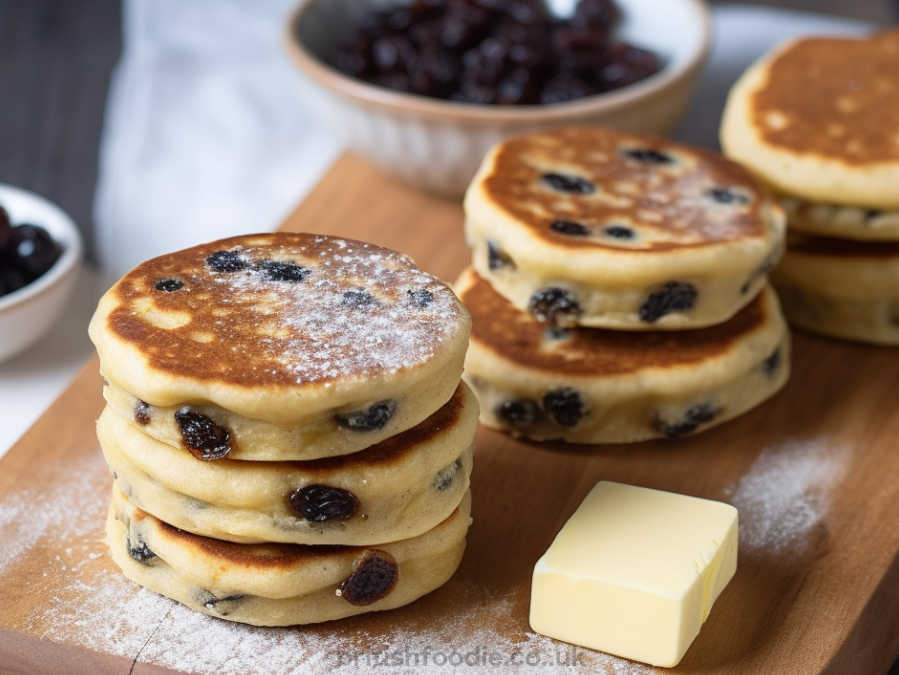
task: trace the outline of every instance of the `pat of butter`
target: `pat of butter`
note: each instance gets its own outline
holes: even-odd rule
[[[649,664],[670,667],[678,664],[701,628],[715,600],[736,572],[739,524],[736,509],[728,504],[657,490],[604,481],[595,486],[534,567],[529,623],[534,631],[558,639]]]

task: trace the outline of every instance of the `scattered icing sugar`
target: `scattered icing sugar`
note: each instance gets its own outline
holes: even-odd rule
[[[61,593],[53,596],[48,605],[31,618],[31,628],[44,639],[70,641],[73,635],[77,635],[76,643],[91,650],[134,659],[170,612],[174,603],[165,597],[131,583],[116,570],[102,569],[87,580],[77,579]]]
[[[41,636],[49,639],[57,637],[57,627],[64,626],[66,635],[76,630],[84,647],[184,672],[230,675],[271,672],[288,673],[363,673],[383,668],[397,672],[436,673],[474,672],[499,673],[572,673],[586,670],[617,675],[644,675],[655,671],[641,664],[565,644],[528,631],[517,640],[500,634],[494,626],[502,624],[514,609],[511,598],[497,599],[445,618],[438,626],[418,629],[401,629],[385,635],[372,635],[362,629],[352,636],[331,634],[324,628],[260,628],[211,618],[133,584],[115,571],[102,571],[90,586],[77,582],[71,593],[80,595],[78,603],[63,597],[53,597],[53,604],[43,612],[41,623],[51,622]]]
[[[102,522],[105,512],[105,501],[96,494],[104,494],[103,488],[98,488],[106,479],[108,472],[101,456],[96,454],[66,467],[66,471],[85,479],[76,481],[62,481],[47,492],[30,487],[13,493],[0,503],[0,577],[12,571],[24,554],[33,548],[43,539],[50,536],[66,543],[67,547],[56,554],[56,561],[69,573],[77,573],[84,564],[84,538],[97,529],[97,523]]]
[[[781,446],[763,452],[736,484],[724,492],[739,512],[740,546],[741,550],[773,555],[804,548],[809,534],[825,518],[829,505],[829,487],[838,480],[845,467],[845,454],[841,449],[825,448],[816,443],[800,442],[789,442]]]
[[[339,241],[331,250],[319,251],[317,263],[308,281],[299,283],[272,283],[253,271],[215,275],[216,282],[225,285],[234,296],[267,296],[267,311],[278,317],[278,327],[288,334],[262,340],[277,352],[280,364],[296,375],[298,381],[330,379],[376,370],[390,372],[432,358],[445,338],[454,331],[460,317],[452,292],[437,279],[416,269],[405,255],[392,258],[363,249],[344,255],[333,254],[334,249],[346,250],[347,242]],[[429,293],[427,304],[414,304],[411,293]],[[358,292],[363,301],[354,303],[346,293]],[[250,257],[260,257],[253,249],[244,252]]]

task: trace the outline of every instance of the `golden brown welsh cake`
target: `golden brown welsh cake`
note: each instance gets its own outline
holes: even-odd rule
[[[357,453],[315,460],[287,462],[254,462],[225,459],[206,463],[142,433],[137,426],[106,409],[96,425],[101,448],[120,488],[138,507],[179,528],[202,535],[237,542],[282,542],[319,545],[370,545],[417,536],[446,518],[458,505],[468,488],[472,464],[472,443],[478,419],[478,403],[469,388],[461,383],[450,401],[419,425]]]
[[[517,307],[556,325],[582,325],[627,330],[683,329],[717,324],[731,317],[763,288],[766,274],[782,254],[784,216],[763,185],[742,168],[716,154],[655,138],[598,129],[575,128],[530,135],[505,141],[489,152],[465,197],[466,232],[476,270]]]
[[[582,327],[559,330],[536,321],[531,315],[513,306],[470,267],[456,283],[457,294],[472,314],[473,327],[465,374],[480,398],[482,423],[534,440],[560,439],[580,443],[630,442],[660,437],[679,437],[713,426],[749,410],[779,390],[789,377],[790,337],[773,291],[767,286],[729,321],[709,328],[685,331],[624,332]]]
[[[89,329],[99,354],[107,404],[96,425],[100,446],[114,477],[114,494],[106,529],[112,557],[128,577],[193,609],[222,618],[259,625],[283,625],[318,622],[401,606],[445,583],[460,563],[470,519],[469,487],[478,410],[476,397],[460,379],[471,319],[448,286],[418,269],[408,257],[367,243],[309,234],[278,233],[235,237],[161,256],[131,270],[102,297]]]
[[[787,253],[772,277],[777,284],[787,316],[797,326],[826,335],[886,345],[899,345],[899,242],[867,242],[820,237],[798,234],[790,235]]]
[[[457,568],[465,548],[466,533],[470,523],[470,495],[466,493],[461,503],[444,521],[417,537],[369,548],[344,546],[303,546],[283,544],[235,544],[190,534],[168,525],[135,506],[115,487],[106,525],[107,540],[113,559],[129,579],[213,617],[257,625],[286,625],[322,622],[365,612],[385,610],[406,604],[444,584]]]
[[[899,76],[899,30],[894,29],[863,37],[807,37],[788,42],[756,63],[741,77],[729,95],[722,122],[721,139],[726,155],[740,162],[788,196],[812,202],[893,211],[899,210]],[[833,235],[834,231],[820,231],[818,223],[823,219],[804,219],[793,224],[808,231]],[[864,237],[864,228],[848,224],[842,234],[843,238]],[[890,238],[896,238],[897,230],[891,229]]]
[[[828,335],[883,344],[899,344],[896,246],[899,241],[899,84],[899,30],[890,30],[863,37],[809,37],[788,42],[752,66],[731,90],[722,123],[721,140],[727,155],[742,163],[780,191],[792,236],[788,252],[772,278],[783,297],[786,316],[798,326]]]
[[[408,257],[367,243],[308,234],[281,233],[239,236],[152,259],[133,269],[102,297],[89,329],[100,356],[102,373],[109,383],[105,393],[113,414],[138,422],[146,434],[205,459],[229,458],[267,460],[307,459],[351,453],[417,425],[450,399],[459,382],[469,329],[469,317],[446,285],[418,269]]]

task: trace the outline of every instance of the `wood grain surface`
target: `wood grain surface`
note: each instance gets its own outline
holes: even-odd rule
[[[96,444],[93,422],[102,407],[96,360],[89,362],[61,397],[0,463],[0,578],[6,599],[0,605],[0,672],[159,672],[163,669],[209,672],[340,671],[322,655],[338,646],[340,655],[370,655],[383,649],[452,650],[465,654],[496,652],[496,660],[458,666],[461,671],[513,670],[534,652],[541,663],[520,666],[538,673],[564,669],[564,659],[599,673],[647,672],[648,668],[586,650],[568,653],[563,645],[529,634],[527,616],[531,567],[592,485],[604,478],[733,502],[741,509],[741,548],[738,572],[716,604],[704,628],[677,671],[695,673],[884,673],[899,652],[899,413],[899,352],[796,334],[793,377],[784,392],[746,416],[695,437],[674,441],[591,448],[523,444],[484,429],[479,430],[473,486],[475,520],[462,568],[446,586],[407,608],[313,627],[257,630],[195,615],[122,579],[102,550],[101,529],[110,481]],[[336,234],[368,240],[409,253],[427,270],[451,281],[467,262],[459,205],[426,196],[387,179],[361,160],[345,155],[285,224],[285,229]],[[408,656],[394,671],[423,669]]]

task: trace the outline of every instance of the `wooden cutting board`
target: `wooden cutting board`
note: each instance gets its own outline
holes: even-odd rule
[[[478,435],[473,489],[475,521],[462,567],[448,585],[407,608],[313,627],[261,630],[197,615],[122,578],[104,553],[101,532],[110,480],[95,442],[93,422],[102,407],[96,360],[90,361],[58,400],[0,463],[0,579],[5,597],[0,606],[0,672],[276,672],[382,668],[397,671],[443,670],[549,672],[580,668],[612,673],[650,672],[644,666],[542,638],[529,632],[527,617],[531,567],[596,480],[609,479],[728,501],[741,510],[741,549],[738,573],[724,592],[678,670],[693,673],[885,673],[899,651],[899,352],[796,334],[793,378],[784,392],[750,414],[698,436],[677,441],[591,448],[523,444],[482,428]],[[286,222],[283,228],[358,237],[409,253],[428,271],[452,281],[468,260],[459,205],[427,196],[389,180],[360,159],[345,155]]]

